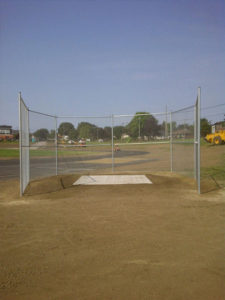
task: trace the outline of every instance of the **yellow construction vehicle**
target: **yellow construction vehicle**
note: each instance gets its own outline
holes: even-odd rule
[[[211,129],[211,133],[206,135],[205,140],[210,143],[212,144],[219,145],[225,143],[225,120],[223,121],[217,122],[213,125],[212,125]]]
[[[208,134],[207,134],[205,138],[206,141],[213,144],[218,145],[223,144],[221,143],[225,143],[225,130],[220,130],[214,133]]]

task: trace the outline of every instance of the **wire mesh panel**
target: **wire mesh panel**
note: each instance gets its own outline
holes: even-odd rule
[[[21,194],[23,193],[30,180],[60,174],[78,173],[85,174],[108,174],[112,172],[121,173],[126,172],[145,173],[159,171],[175,171],[187,176],[196,178],[200,193],[200,90],[199,88],[196,105],[171,113],[155,113],[141,112],[131,115],[122,115],[91,117],[85,117],[69,116],[59,117],[29,110],[19,95],[20,123],[20,162]],[[224,126],[224,105],[216,109],[215,114],[212,108],[205,112],[207,123],[203,118],[201,126],[201,136],[203,136],[204,121],[215,133],[219,127]],[[207,171],[208,165],[204,163],[204,152],[202,168],[203,175],[208,175]],[[223,159],[218,161],[218,169],[224,166],[224,154]],[[211,141],[208,137],[209,144],[215,144],[215,135]],[[218,140],[218,144],[224,144],[222,135]],[[213,159],[211,164],[215,163]]]
[[[21,94],[19,94],[19,128],[20,138],[19,136],[20,144],[20,190],[21,196],[24,191],[25,191],[26,187],[30,180],[30,176],[29,157],[29,112],[21,96]]]
[[[56,175],[57,171],[56,170],[56,154],[55,139],[56,117],[47,115],[36,112],[31,111],[29,112],[30,126],[30,146],[29,150],[30,156],[30,179],[33,179]]]
[[[134,115],[114,115],[114,128],[113,132],[114,138],[114,170],[117,172],[137,172],[166,171],[170,171],[169,139],[168,128],[169,130],[168,118],[168,114],[164,113],[157,114],[143,113],[137,113]]]
[[[97,173],[106,174],[112,172],[112,117],[110,116],[102,117],[58,117],[58,174],[80,173],[85,174]]]
[[[171,113],[171,123],[172,133],[171,131],[172,136],[171,159],[172,165],[171,167],[172,171],[177,172],[190,177],[195,177],[195,148],[194,144],[195,144],[194,138],[195,134],[194,135],[195,125],[195,105],[191,106],[191,107],[174,112]]]
[[[225,103],[223,104],[202,108],[201,113],[201,180],[204,191],[208,191],[209,187],[213,188],[212,182],[214,182],[216,186],[225,186]]]

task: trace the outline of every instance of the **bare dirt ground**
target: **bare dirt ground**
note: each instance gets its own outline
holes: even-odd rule
[[[174,176],[163,176],[159,174],[148,175],[152,181],[152,185],[96,186],[72,186],[78,175],[55,177],[42,181],[35,181],[28,186],[25,197],[19,198],[19,185],[18,180],[0,181],[0,234],[1,238],[0,259],[0,298],[6,300],[44,300],[48,299],[55,300],[68,299],[91,300],[97,299],[136,300],[144,299],[159,300],[188,300],[192,299],[205,300],[225,299],[225,190],[219,190],[201,195],[197,194],[194,182],[190,179]]]

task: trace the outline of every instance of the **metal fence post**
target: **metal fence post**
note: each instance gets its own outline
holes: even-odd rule
[[[197,101],[198,109],[198,123],[197,127],[198,131],[197,133],[198,141],[198,151],[197,155],[198,159],[197,161],[198,175],[198,193],[200,194],[201,192],[200,179],[201,181],[200,176],[201,175],[200,172],[201,164],[200,159],[201,161],[200,148],[200,140],[201,136],[200,127],[201,109],[201,89],[202,88],[198,87],[198,103]]]
[[[111,116],[112,120],[111,128],[112,142],[112,172],[114,172],[114,117],[112,113],[112,118]]]
[[[20,91],[18,96],[19,108],[19,144],[20,160],[20,195],[21,197],[23,193],[22,180],[22,127],[21,110],[21,93]]]
[[[196,132],[197,130],[197,116],[196,118],[197,111],[197,107],[196,109],[198,98],[194,107],[194,177],[196,181],[197,179],[197,169],[196,165],[197,161],[196,149],[198,148],[196,148],[197,144],[196,146],[197,142],[196,140],[197,136]]]
[[[173,172],[173,146],[172,142],[173,144],[173,140],[172,133],[173,135],[172,124],[172,112],[170,112],[170,171]]]
[[[56,175],[58,175],[58,127],[57,120],[57,116],[55,116],[55,147],[56,163]]]
[[[29,113],[29,109],[27,109],[27,122],[28,138],[28,145],[25,146],[28,146],[27,157],[28,166],[27,167],[27,174],[28,178],[27,181],[30,182],[30,124]]]

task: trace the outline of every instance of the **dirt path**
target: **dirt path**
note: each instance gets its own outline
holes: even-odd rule
[[[0,259],[0,298],[6,300],[43,300],[50,299],[59,300],[63,299],[96,300],[100,299],[133,300],[147,299],[160,300],[188,300],[192,299],[205,300],[225,299],[225,262],[224,258],[225,248],[225,191],[223,190],[198,196],[192,180],[179,177],[167,177],[156,175],[149,175],[154,185],[94,186],[81,186],[71,187],[71,183],[79,176],[74,175],[61,178],[51,178],[44,182],[34,182],[29,188],[28,193],[33,195],[18,198],[19,184],[14,180],[0,183],[0,234],[1,238]]]

